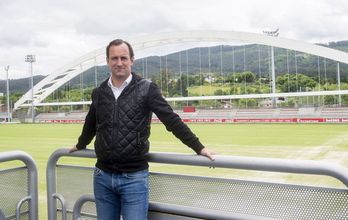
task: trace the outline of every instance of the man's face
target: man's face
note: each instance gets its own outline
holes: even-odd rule
[[[128,46],[124,43],[120,45],[112,45],[109,49],[109,57],[106,58],[107,65],[108,65],[112,74],[113,78],[118,79],[126,80],[128,77],[131,73],[131,68],[133,65],[134,61],[134,57],[131,58]]]

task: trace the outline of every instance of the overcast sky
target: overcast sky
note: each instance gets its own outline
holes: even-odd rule
[[[326,43],[334,41],[348,40],[348,0],[224,0],[140,0],[136,1],[102,0],[97,1],[79,0],[61,0],[57,1],[45,0],[0,0],[0,71],[0,80],[6,79],[5,66],[10,65],[9,74],[10,79],[22,78],[30,76],[29,64],[24,62],[25,56],[29,54],[36,54],[36,61],[33,65],[34,75],[47,75],[69,62],[91,51],[105,46],[112,40],[116,38],[129,39],[144,35],[171,31],[194,30],[230,30],[256,33],[260,33],[264,30],[274,30],[279,28],[279,36],[311,43]]]

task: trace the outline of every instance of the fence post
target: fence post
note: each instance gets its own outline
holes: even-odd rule
[[[0,153],[0,162],[4,162],[16,160],[20,160],[25,163],[26,166],[28,170],[28,198],[30,198],[29,207],[29,219],[32,220],[37,220],[38,218],[38,173],[35,161],[34,160],[28,153],[21,151],[7,151],[9,152],[4,152]],[[1,216],[2,215],[0,211],[0,218]]]
[[[56,220],[57,218],[56,214],[57,208],[55,192],[56,194],[56,169],[57,161],[58,161],[60,157],[64,156],[71,157],[75,157],[96,158],[95,153],[93,149],[86,149],[74,152],[70,154],[68,152],[70,148],[60,148],[53,152],[50,157],[47,164],[46,172],[47,194],[47,203],[48,219],[51,220]]]

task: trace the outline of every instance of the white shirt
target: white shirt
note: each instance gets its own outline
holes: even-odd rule
[[[127,85],[131,82],[132,78],[132,74],[130,74],[130,75],[123,83],[120,88],[115,88],[117,87],[113,86],[111,76],[108,81],[108,85],[112,90],[114,94],[116,101],[117,99],[120,95],[121,93]]]

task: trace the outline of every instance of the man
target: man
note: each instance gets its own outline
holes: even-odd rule
[[[148,155],[151,117],[153,112],[162,121],[168,131],[170,131],[185,144],[193,149],[196,153],[206,156],[212,160],[215,153],[205,148],[197,138],[163,98],[159,89],[155,84],[131,72],[131,68],[134,63],[134,53],[130,43],[118,39],[111,42],[106,49],[106,60],[111,72],[111,76],[92,92],[92,103],[77,144],[70,149],[69,153],[85,148],[92,140],[96,136],[94,145],[97,159],[94,175],[94,190],[98,219],[103,220],[120,219],[121,213],[124,220],[143,220],[147,218],[149,194],[148,173]]]

